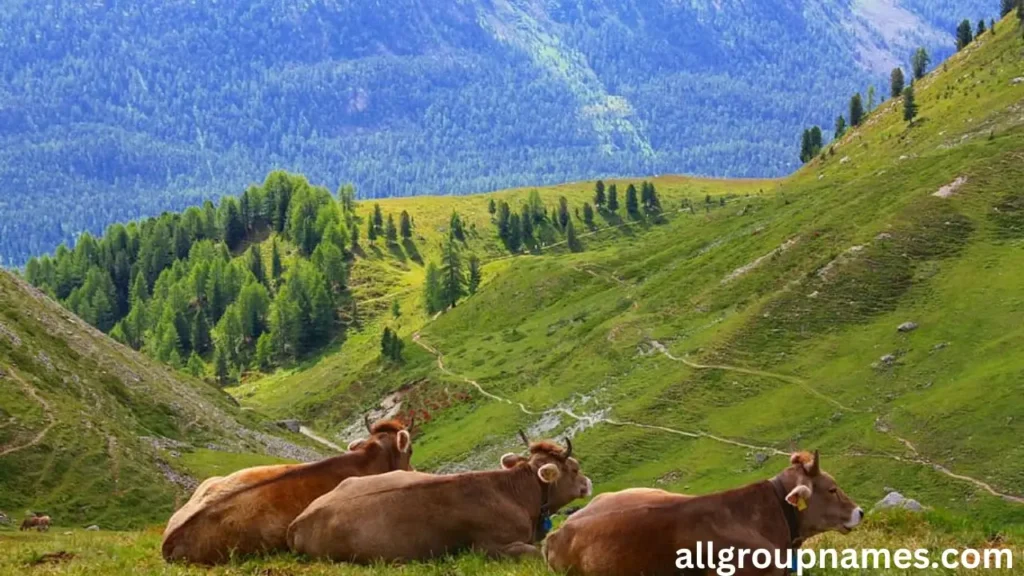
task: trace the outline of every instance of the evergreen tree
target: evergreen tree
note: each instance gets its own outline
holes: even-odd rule
[[[607,206],[608,210],[614,213],[618,210],[619,206],[617,195],[617,189],[615,184],[611,184],[607,189]]]
[[[258,244],[253,244],[246,252],[246,264],[248,269],[256,280],[262,284],[266,284],[266,276],[263,267],[262,255]]]
[[[347,213],[351,213],[354,209],[355,203],[355,189],[351,182],[343,185],[339,188],[338,195],[339,200],[343,208]]]
[[[823,137],[821,129],[817,126],[813,126],[810,133],[811,151],[814,156],[818,155],[823,147]]]
[[[979,19],[975,35],[976,38],[979,37],[986,32],[986,25],[984,19]]]
[[[269,315],[271,301],[268,293],[262,284],[250,281],[240,292],[236,301],[233,305],[237,308],[241,330],[241,334],[246,346],[254,345],[259,336],[268,329]]]
[[[256,350],[256,362],[259,369],[266,372],[273,364],[274,360],[273,341],[273,335],[269,332],[265,332],[257,339]]]
[[[222,387],[228,385],[231,381],[227,355],[224,350],[217,346],[214,353],[214,372],[217,383]]]
[[[311,261],[319,270],[323,275],[326,280],[331,292],[338,293],[345,289],[347,278],[347,267],[344,259],[344,255],[337,247],[332,244],[326,243],[321,243],[314,252]]]
[[[476,293],[482,280],[482,277],[479,258],[474,254],[470,254],[468,265],[469,266],[468,275],[468,292],[471,296]]]
[[[509,229],[506,241],[507,248],[514,254],[520,252],[522,245],[522,227],[520,215],[514,212],[509,218]]]
[[[645,186],[647,190],[647,198],[645,207],[649,212],[654,213],[660,212],[662,207],[661,208],[660,199],[653,181],[645,183]]]
[[[445,307],[455,307],[456,303],[465,293],[465,277],[463,272],[461,256],[454,238],[450,236],[444,246],[442,251],[441,274],[441,287]]]
[[[906,87],[903,94],[904,102],[904,120],[908,122],[913,122],[913,119],[916,117],[918,109],[915,100],[913,82],[910,85]]]
[[[924,47],[919,47],[914,53],[912,57],[912,71],[914,79],[917,80],[923,78],[927,71],[928,66],[930,63],[930,56]],[[968,33],[970,32],[968,22]]]
[[[509,237],[511,215],[509,206],[506,202],[502,201],[498,203],[496,222],[499,238],[507,245]]]
[[[370,244],[374,246],[377,236],[377,226],[374,224],[372,224],[367,227],[367,237]]]
[[[905,87],[905,80],[903,72],[900,67],[895,67],[890,74],[890,94],[892,98],[896,98],[902,95],[903,88]]]
[[[391,311],[393,318],[398,319],[401,315],[401,311],[400,304],[397,298],[392,300],[391,307]]]
[[[281,257],[276,239],[272,240],[271,249],[271,279],[279,280],[283,272],[283,267]]]
[[[523,243],[526,244],[533,242],[533,216],[529,206],[524,204],[521,209],[520,221],[521,229],[521,238]]]
[[[965,19],[957,26],[956,37],[956,42],[957,50],[960,51],[972,42],[973,36],[971,24],[969,20]]]
[[[836,119],[834,131],[834,139],[837,140],[843,136],[846,130],[846,123],[845,118],[840,114]]]
[[[402,210],[400,217],[400,232],[402,240],[409,240],[412,236],[412,226],[409,213],[405,210]],[[491,205],[493,205],[493,200],[491,200]]]
[[[810,129],[804,129],[802,133],[801,140],[800,156],[799,157],[802,163],[807,163],[813,156],[810,151],[811,149],[811,144]]]
[[[210,328],[205,314],[202,308],[198,307],[194,312],[191,320],[190,343],[193,352],[201,355],[206,353],[209,349],[210,345]]]
[[[199,356],[194,352],[192,352],[189,357],[186,367],[186,371],[194,378],[202,378],[205,372],[205,366]]]
[[[625,204],[628,215],[635,216],[639,213],[639,205],[637,191],[634,185],[631,183],[627,186]]]
[[[606,200],[605,195],[605,185],[602,180],[598,180],[595,185],[595,189],[594,202],[595,206],[599,209],[603,206]]]
[[[271,309],[270,323],[272,338],[271,348],[275,357],[280,358],[293,355],[298,351],[300,338],[302,329],[299,306],[292,294],[287,282],[278,292],[273,301]]]
[[[493,216],[496,212],[497,209],[496,204],[493,198],[490,198],[488,204],[488,213],[492,215]]]
[[[856,93],[851,98],[849,108],[850,124],[855,127],[860,125],[864,116],[864,110],[860,93]]]
[[[869,111],[873,110],[875,106],[875,99],[876,91],[874,85],[869,85],[867,96],[867,106],[866,110]]]
[[[584,203],[583,210],[583,219],[585,223],[589,227],[594,227],[594,211],[589,203]]]
[[[380,345],[382,358],[391,359],[393,354],[393,340],[392,333],[389,327],[385,327],[383,331]]]
[[[564,196],[560,196],[558,208],[558,223],[560,228],[564,229],[570,220],[570,213],[568,207],[568,199]]]
[[[386,232],[385,236],[387,244],[396,244],[398,240],[398,231],[392,214],[389,213],[386,224]]]
[[[427,266],[424,284],[424,306],[428,314],[433,314],[442,310],[444,306],[444,297],[442,289],[440,271],[434,262],[430,262]]]
[[[567,224],[566,229],[567,245],[572,252],[576,252],[581,251],[582,247],[577,237],[573,223],[571,221]]]
[[[243,223],[237,199],[230,196],[226,196],[221,201],[218,213],[221,232],[221,237],[231,251],[237,248],[244,237],[245,233],[245,227]]]
[[[374,229],[375,233],[380,234],[383,230],[383,224],[384,222],[382,212],[379,204],[375,203],[373,208],[372,225]]]
[[[450,220],[449,225],[450,235],[459,240],[465,242],[465,232],[461,218],[457,212],[453,211]]]
[[[528,196],[527,206],[529,207],[529,213],[533,224],[538,224],[544,221],[545,217],[545,211],[543,203],[538,190],[532,189]]]
[[[1019,2],[1019,0],[1001,0],[1000,17],[1004,16],[1011,12],[1017,5]]]
[[[149,299],[149,291],[145,276],[141,269],[136,274],[129,293],[129,301],[132,306],[136,306],[140,302],[144,304]]]
[[[357,223],[353,222],[351,226],[351,240],[350,240],[353,252],[359,249],[359,228]]]

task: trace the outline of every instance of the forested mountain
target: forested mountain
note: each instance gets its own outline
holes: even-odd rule
[[[232,193],[274,168],[288,168],[323,183],[354,182],[360,194],[373,197],[430,193],[460,193],[613,174],[688,172],[734,176],[781,175],[798,166],[798,132],[812,123],[829,127],[848,94],[874,83],[880,93],[891,66],[907,62],[914,46],[925,45],[937,61],[953,50],[956,21],[997,15],[995,0],[855,0],[746,2],[740,1],[511,0],[451,2],[316,0],[296,4],[280,0],[226,3],[155,0],[106,0],[102,2],[0,0],[0,176],[5,186],[0,202],[0,256],[15,266],[87,230],[97,234],[110,222],[129,220]]]

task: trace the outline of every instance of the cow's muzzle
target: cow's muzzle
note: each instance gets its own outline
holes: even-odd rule
[[[843,526],[843,533],[847,533],[858,526],[862,521],[865,514],[862,508],[859,506],[852,511],[850,518]]]

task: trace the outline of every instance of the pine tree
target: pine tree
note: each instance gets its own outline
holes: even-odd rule
[[[230,372],[227,355],[223,349],[217,346],[214,353],[214,363],[215,377],[218,384],[223,387],[230,383]]]
[[[257,281],[263,284],[266,284],[266,280],[260,248],[258,244],[253,244],[246,252],[246,261],[247,267]]]
[[[140,269],[136,275],[129,292],[129,303],[134,306],[141,302],[144,303],[149,299],[149,292],[145,276]]]
[[[377,226],[374,224],[372,224],[367,227],[367,238],[370,244],[374,246],[377,236]]]
[[[441,276],[440,271],[434,262],[429,262],[425,273],[424,290],[424,306],[428,314],[433,314],[442,310],[444,306],[444,298],[441,283]]]
[[[357,223],[353,222],[351,228],[351,241],[352,250],[354,251],[358,250],[359,246],[359,228]]]
[[[853,126],[859,126],[863,120],[864,112],[860,93],[856,93],[851,97],[849,109],[850,123]]]
[[[545,212],[543,202],[540,196],[539,191],[535,189],[531,189],[528,198],[527,205],[529,209],[529,214],[533,224],[538,224],[544,221],[545,217]]]
[[[393,355],[393,341],[392,332],[389,327],[385,327],[383,331],[380,345],[382,358],[391,359]]]
[[[867,96],[867,106],[866,110],[869,111],[873,110],[875,106],[875,99],[876,91],[874,85],[869,85]]]
[[[978,22],[975,37],[979,37],[986,32],[986,25],[984,19],[980,19]]]
[[[386,232],[385,236],[387,244],[396,244],[398,240],[398,231],[392,214],[389,214],[387,219],[386,228],[385,227]]]
[[[836,119],[834,131],[834,139],[837,140],[843,136],[846,130],[846,123],[845,118],[840,114]]]
[[[514,212],[509,218],[508,235],[506,242],[507,247],[511,252],[515,254],[519,253],[522,246],[522,227],[520,215]]]
[[[457,212],[453,211],[450,220],[449,225],[450,235],[459,240],[465,242],[465,232],[461,218]]]
[[[331,291],[335,293],[338,293],[345,289],[347,278],[347,267],[344,259],[344,255],[335,245],[328,243],[321,243],[314,252],[310,260],[324,276]]]
[[[476,293],[482,280],[479,258],[474,254],[470,254],[468,265],[469,266],[468,275],[468,292],[471,296]]]
[[[800,158],[801,162],[806,163],[814,156],[810,153],[811,148],[810,129],[804,129],[801,138]]]
[[[402,240],[409,240],[412,236],[412,226],[409,213],[405,210],[402,210],[400,217],[400,232]],[[493,207],[493,200],[491,200],[491,204]]]
[[[488,212],[493,216],[496,212],[497,209],[496,204],[493,198],[490,198],[488,204]]]
[[[973,36],[971,24],[969,20],[965,19],[957,26],[956,37],[956,42],[957,50],[960,51],[972,42]]]
[[[194,352],[192,352],[189,357],[186,367],[188,373],[195,378],[202,378],[205,372],[205,366],[200,357]]]
[[[533,242],[533,217],[529,206],[524,204],[521,209],[520,221],[521,229],[521,238],[523,243],[528,244]]]
[[[913,122],[913,120],[916,116],[918,110],[915,101],[913,82],[910,85],[906,87],[903,93],[904,103],[904,120],[908,122]]]
[[[1019,0],[1001,0],[1000,17],[1004,16],[1011,12],[1017,5],[1019,2]]]
[[[398,319],[401,315],[401,309],[400,304],[397,298],[392,300],[391,307],[391,311],[393,318]]]
[[[276,239],[272,241],[271,248],[271,278],[278,280],[281,276],[283,272],[281,257]]]
[[[584,203],[583,208],[583,219],[585,223],[588,227],[594,227],[594,211],[589,203]]]
[[[810,133],[811,151],[814,156],[818,155],[823,147],[823,137],[821,129],[817,126],[813,126]]]
[[[654,182],[653,181],[646,184],[648,190],[647,195],[648,198],[646,207],[648,211],[653,213],[660,212],[662,207],[660,201]]]
[[[625,202],[627,213],[633,216],[637,215],[639,211],[639,205],[637,191],[634,184],[630,183],[627,188]]]
[[[927,71],[928,66],[930,63],[930,56],[924,47],[919,47],[914,53],[912,57],[912,71],[914,79],[917,80],[923,78]],[[970,26],[968,22],[968,34]]]
[[[900,67],[895,67],[890,74],[890,95],[892,98],[896,98],[902,95],[903,88],[905,87],[905,80],[903,72]]]
[[[506,202],[502,201],[498,204],[496,222],[499,237],[507,246],[510,232],[510,223],[511,217],[509,205]]]
[[[274,357],[273,346],[273,335],[269,332],[264,332],[257,341],[256,346],[256,362],[259,369],[265,371],[269,369],[273,364]]]
[[[198,307],[194,313],[191,320],[190,343],[193,352],[201,355],[206,353],[209,349],[210,345],[210,328],[205,314],[202,308]]]
[[[564,229],[570,220],[570,213],[568,207],[568,199],[564,196],[559,196],[558,213],[558,223],[560,228]]]
[[[617,195],[617,189],[615,184],[611,184],[607,190],[607,206],[608,210],[614,213],[618,210],[619,206]]]
[[[595,185],[595,189],[594,202],[595,206],[599,209],[603,206],[606,200],[605,195],[605,185],[602,180],[598,180]]]
[[[462,268],[461,256],[458,250],[458,246],[453,237],[449,237],[443,248],[441,270],[441,285],[445,307],[455,307],[456,303],[465,293],[465,279]]]
[[[577,237],[573,223],[571,221],[567,224],[566,229],[567,245],[572,252],[576,252],[581,251],[582,247]]]
[[[372,223],[372,227],[377,235],[383,232],[383,224],[384,222],[382,212],[379,204],[375,203],[373,210]]]
[[[245,236],[245,228],[241,218],[238,202],[234,197],[227,196],[222,199],[218,212],[221,233],[221,237],[230,250],[234,250]]]

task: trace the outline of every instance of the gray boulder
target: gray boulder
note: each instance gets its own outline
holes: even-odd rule
[[[914,322],[907,322],[900,324],[897,328],[899,332],[907,333],[915,330],[918,328],[918,324]]]
[[[275,424],[290,431],[290,432],[299,433],[301,424],[299,420],[293,419],[287,419],[285,420],[277,421]]]
[[[98,525],[91,525],[86,528],[86,531],[99,531],[100,529]]]
[[[887,509],[900,508],[916,512],[921,512],[925,509],[920,503],[913,499],[906,498],[897,491],[890,491],[885,497],[874,505],[873,510],[882,510]]]

